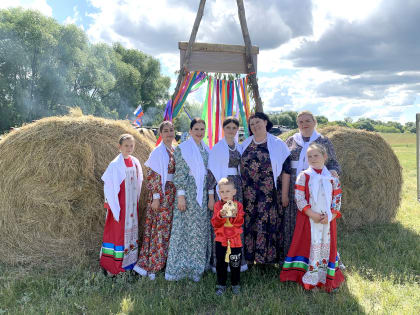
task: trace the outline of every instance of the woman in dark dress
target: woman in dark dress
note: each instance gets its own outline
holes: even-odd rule
[[[244,246],[245,258],[248,264],[271,264],[278,263],[282,253],[282,237],[280,232],[282,211],[281,202],[287,202],[290,178],[289,150],[282,140],[268,133],[273,125],[266,114],[259,112],[249,117],[249,128],[251,136],[242,143],[242,154],[240,167],[243,186],[243,200],[245,216],[244,231]],[[284,184],[280,186],[281,180]]]

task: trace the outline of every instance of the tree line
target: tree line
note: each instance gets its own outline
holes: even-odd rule
[[[392,121],[384,122],[380,120],[375,120],[368,118],[360,118],[355,121],[349,117],[343,119],[345,120],[329,121],[325,116],[319,115],[321,116],[315,116],[319,125],[336,125],[344,127],[360,129],[371,131],[381,132],[388,133],[416,133],[416,127],[415,122],[408,122],[404,124],[404,125],[398,122]],[[294,129],[297,128],[296,119],[298,112],[292,111],[286,111],[282,112],[272,112],[268,113],[268,114],[274,125],[280,125],[290,129]]]
[[[170,78],[160,74],[160,61],[135,49],[127,49],[118,43],[111,46],[106,44],[93,44],[89,42],[84,31],[74,25],[61,25],[55,19],[44,16],[37,11],[12,8],[0,11],[0,133],[13,127],[47,116],[64,114],[68,112],[68,107],[80,107],[84,113],[111,118],[131,118],[133,110],[141,103],[144,110],[159,107],[163,111],[164,104],[169,96],[168,91],[170,84]]]

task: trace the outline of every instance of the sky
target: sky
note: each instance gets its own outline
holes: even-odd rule
[[[260,48],[258,59],[258,83],[265,111],[309,110],[318,115],[324,115],[330,120],[341,120],[349,116],[354,120],[364,117],[376,120],[406,122],[415,120],[415,114],[420,112],[420,24],[420,0],[244,0],[248,27],[252,43]],[[73,23],[84,29],[92,43],[104,42],[111,44],[118,41],[128,48],[136,48],[161,60],[162,74],[171,77],[173,91],[176,81],[175,71],[180,70],[178,43],[189,39],[200,0],[0,0],[0,8],[19,6],[38,10],[64,24]],[[235,0],[207,0],[196,41],[200,42],[244,45]],[[199,92],[191,96],[200,103],[204,97]]]

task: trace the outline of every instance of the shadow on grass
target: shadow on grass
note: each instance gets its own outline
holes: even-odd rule
[[[405,227],[396,221],[395,223],[376,225],[350,232],[348,231],[341,232],[338,238],[340,254],[346,266],[351,270],[358,272],[362,277],[372,281],[376,278],[387,278],[392,277],[395,282],[403,284],[409,282],[420,281],[420,262],[419,258],[420,248],[420,235],[414,231]]]

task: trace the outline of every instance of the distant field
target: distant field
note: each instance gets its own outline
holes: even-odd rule
[[[398,146],[413,146],[415,147],[416,138],[416,134],[410,133],[380,133],[383,138],[393,147]]]
[[[167,283],[159,273],[154,283],[146,279],[139,280],[133,277],[123,277],[113,281],[104,277],[98,270],[97,263],[89,266],[64,266],[61,271],[37,270],[27,270],[23,268],[0,265],[0,313],[25,314],[179,314],[352,314],[420,314],[420,204],[417,200],[416,189],[416,151],[414,134],[383,134],[384,138],[389,142],[397,155],[403,168],[403,179],[402,202],[395,221],[387,224],[369,226],[356,231],[339,233],[338,242],[340,253],[346,266],[345,275],[347,280],[338,293],[334,294],[306,292],[294,283],[288,284],[280,283],[278,279],[279,270],[274,268],[268,271],[256,270],[244,273],[242,279],[243,290],[241,296],[235,297],[229,293],[222,297],[216,297],[214,293],[215,275],[208,272],[199,284],[184,280],[177,283]]]

